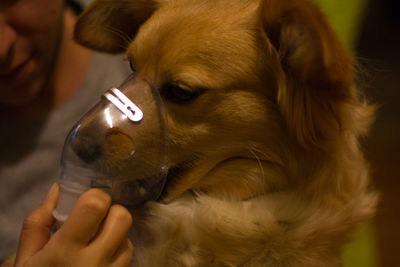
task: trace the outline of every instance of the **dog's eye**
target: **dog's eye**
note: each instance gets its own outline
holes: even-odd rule
[[[169,83],[163,86],[161,92],[164,97],[168,100],[177,103],[187,103],[194,100],[195,99],[201,94],[203,90],[197,90],[183,84],[182,84],[174,82],[173,83]]]

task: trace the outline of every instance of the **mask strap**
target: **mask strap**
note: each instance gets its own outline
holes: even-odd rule
[[[104,94],[104,97],[112,103],[124,114],[133,122],[137,122],[141,121],[143,117],[143,113],[139,107],[138,107],[127,97],[118,89],[116,88],[112,88]]]

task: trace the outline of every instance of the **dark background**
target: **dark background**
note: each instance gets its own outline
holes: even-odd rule
[[[375,103],[381,104],[376,122],[369,137],[365,141],[366,153],[371,165],[374,184],[381,193],[381,200],[375,220],[375,224],[377,235],[377,252],[379,267],[393,267],[400,266],[400,181],[399,177],[400,167],[400,0],[369,0],[366,15],[363,22],[361,34],[357,48],[357,54],[366,70],[364,79],[367,85],[367,93]]]

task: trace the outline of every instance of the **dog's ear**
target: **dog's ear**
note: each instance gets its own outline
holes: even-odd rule
[[[75,26],[74,38],[79,43],[89,48],[100,51],[110,53],[119,53],[124,52],[128,44],[134,37],[139,28],[152,14],[158,8],[158,3],[154,0],[96,0],[81,14]]]
[[[324,142],[338,135],[343,128],[346,118],[346,102],[357,101],[356,91],[354,86],[353,67],[352,59],[346,51],[331,28],[327,24],[323,15],[316,6],[308,1],[290,0],[264,0],[261,7],[263,30],[279,57],[285,77],[286,83],[278,86],[277,99],[281,111],[289,129],[293,134],[300,145],[308,147],[312,145],[322,146]]]

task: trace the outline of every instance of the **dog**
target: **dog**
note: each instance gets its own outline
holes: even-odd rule
[[[307,0],[97,0],[79,17],[75,30],[75,38],[80,44],[95,50],[110,53],[125,53],[134,72],[153,81],[162,96],[169,127],[170,157],[168,179],[161,199],[147,203],[141,208],[132,210],[134,222],[131,235],[135,248],[133,266],[341,266],[340,249],[348,241],[350,232],[373,215],[377,201],[377,195],[370,185],[368,165],[363,156],[359,140],[366,135],[374,119],[375,107],[367,102],[357,84],[356,62],[343,46],[317,7]]]

